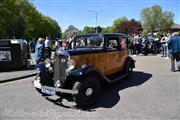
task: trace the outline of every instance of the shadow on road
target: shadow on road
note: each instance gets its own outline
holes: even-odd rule
[[[120,100],[120,98],[119,91],[130,87],[139,86],[146,82],[148,80],[152,77],[152,74],[136,71],[134,72],[133,72],[132,76],[128,78],[123,79],[117,82],[110,85],[108,85],[104,86],[104,88],[99,100],[98,100],[96,104],[89,108],[93,109],[101,107],[108,108],[110,108],[116,105]]]
[[[111,108],[117,104],[120,100],[120,98],[119,91],[130,87],[139,86],[141,85],[152,77],[152,74],[136,71],[134,72],[133,72],[132,76],[128,78],[123,79],[113,84],[107,84],[103,86],[102,93],[98,100],[95,104],[90,107],[89,107],[82,109],[82,110],[91,112],[100,107],[107,108]],[[73,106],[66,106],[61,103],[61,99],[58,99],[54,100],[50,98],[46,98],[48,101],[53,102],[53,103],[62,107],[68,108],[79,109]]]

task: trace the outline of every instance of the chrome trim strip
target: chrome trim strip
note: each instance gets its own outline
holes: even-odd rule
[[[78,94],[78,90],[71,90],[59,88],[51,87],[47,86],[41,86],[41,88],[44,87],[46,89],[47,89],[58,92],[65,93],[74,94],[72,95],[77,94]]]

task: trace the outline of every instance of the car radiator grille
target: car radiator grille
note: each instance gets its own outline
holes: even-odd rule
[[[67,64],[67,57],[62,55],[58,56],[59,55],[55,55],[54,64],[54,75],[53,79],[55,83],[57,80],[61,80],[59,81],[63,84],[67,76],[66,74]]]

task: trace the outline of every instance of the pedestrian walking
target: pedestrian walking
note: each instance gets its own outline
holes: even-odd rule
[[[45,51],[44,55],[45,53],[45,58],[49,58],[50,60],[51,54],[51,42],[49,38],[50,37],[46,37],[45,42]]]
[[[142,40],[140,36],[138,35],[140,34],[134,34],[134,39],[133,40],[134,44],[133,48],[134,47],[133,53],[135,54],[139,54],[138,55],[142,53],[141,48],[142,50]]]
[[[175,66],[175,61],[176,59],[178,71],[180,71],[180,38],[179,33],[175,32],[177,33],[173,33],[173,34],[169,41],[168,42],[168,47],[170,55],[171,61],[171,71],[175,72],[176,71]]]
[[[43,38],[39,38],[35,47],[35,56],[36,64],[39,64],[39,62],[44,61],[44,39]]]
[[[162,49],[162,53],[161,57],[167,57],[167,47],[168,37],[165,33],[164,35],[161,39],[161,41],[160,39]]]

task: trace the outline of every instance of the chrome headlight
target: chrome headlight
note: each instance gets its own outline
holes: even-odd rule
[[[48,71],[51,73],[53,73],[53,71],[54,71],[52,67],[48,67]]]
[[[75,63],[74,59],[69,59],[67,62],[68,69],[67,67],[66,71],[67,75],[71,70],[75,68]]]
[[[49,59],[46,59],[45,62],[45,66],[48,70],[51,74],[53,71],[54,71],[51,65],[52,63],[53,62]]]
[[[51,60],[50,59],[46,59],[45,62],[45,67],[48,68],[51,66]]]
[[[61,85],[61,84],[60,80],[57,80],[54,85],[56,87],[60,87]]]
[[[69,59],[67,62],[68,68],[73,67],[74,68],[75,67],[75,63],[74,59]]]

